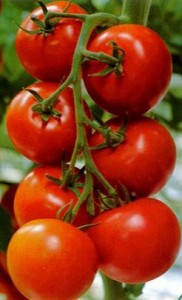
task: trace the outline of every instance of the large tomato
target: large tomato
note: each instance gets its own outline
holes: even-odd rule
[[[32,108],[37,102],[34,96],[28,91],[24,90],[17,94],[8,107],[7,118],[6,123],[9,136],[17,150],[29,159],[36,162],[40,163],[60,161],[64,151],[67,158],[69,158],[73,150],[76,138],[76,129],[73,93],[71,88],[66,88],[58,97],[55,109],[61,113],[61,117],[55,117],[51,116],[48,121],[43,121],[40,114],[31,110]],[[44,99],[51,95],[58,87],[58,83],[39,82],[27,87],[37,92]]]
[[[74,300],[83,294],[93,281],[97,268],[97,254],[93,243],[87,235],[71,225],[55,219],[41,219],[31,221],[25,224],[15,233],[10,242],[7,254],[8,266],[11,277],[15,285],[20,291],[24,295],[29,299],[40,300],[48,300],[52,299],[57,300]]]
[[[93,75],[106,68],[107,64],[94,60],[87,60],[83,66],[83,76],[86,87],[89,93],[95,102],[103,108],[114,114],[121,115],[127,112],[133,114],[142,114],[151,109],[154,105],[160,101],[165,94],[170,81],[172,69],[170,54],[163,40],[155,32],[148,28],[141,25],[126,24],[128,25],[117,25],[107,29],[93,39],[90,43],[88,49],[94,52],[102,52],[112,55],[112,42],[114,41],[118,46],[124,50],[124,57],[121,63],[123,69],[122,73],[119,77],[113,72],[104,76]]]
[[[20,28],[18,31],[16,39],[16,50],[20,61],[28,73],[29,73],[34,77],[46,81],[60,81],[68,75],[71,69],[73,55],[79,36],[82,24],[81,20],[74,19],[61,18],[58,24],[54,28],[53,32],[43,34],[30,34],[24,31]],[[31,15],[43,21],[43,13],[41,8],[37,8],[25,19],[21,25],[26,30],[33,31],[38,29],[36,23],[31,20]],[[60,13],[65,10],[69,3],[68,1],[58,1],[47,4],[46,6],[49,11]],[[86,11],[74,3],[71,3],[66,12],[68,13],[85,14]]]
[[[95,245],[99,256],[100,268],[107,276],[117,281],[128,283],[142,283],[153,279],[159,276],[169,269],[174,262],[177,256],[180,246],[181,235],[178,220],[170,208],[165,204],[158,200],[147,198],[142,198],[124,206],[103,213],[96,217],[94,221],[95,225],[89,229],[89,234]]]
[[[154,120],[143,116],[140,116],[129,121],[126,127],[125,135],[125,139],[118,147],[109,147],[97,150],[92,150],[92,157],[98,169],[113,186],[120,188],[122,184],[126,187],[131,195],[138,198],[157,193],[165,185],[173,171],[175,164],[176,154],[176,150],[174,142],[171,136],[165,127]],[[89,143],[92,147],[104,143],[104,138],[100,133],[96,132],[90,139]],[[119,130],[121,123],[120,119],[116,118],[107,123],[113,131]]]
[[[64,189],[46,177],[47,174],[58,179],[62,179],[62,172],[59,166],[43,165],[45,166],[39,166],[33,169],[21,182],[16,193],[14,201],[14,208],[16,217],[18,222],[20,226],[25,223],[31,220],[41,218],[56,218],[56,214],[60,208],[66,207],[62,211],[58,217],[62,218],[68,208],[69,202],[74,207],[78,200],[78,198],[74,192],[68,189]],[[79,226],[87,224],[90,224],[93,218],[87,211],[87,207],[85,202],[81,207],[73,223],[75,226]],[[82,188],[79,188],[78,192],[82,193]]]

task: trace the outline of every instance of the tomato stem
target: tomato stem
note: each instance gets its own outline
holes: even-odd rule
[[[123,0],[123,4],[121,16],[122,18],[126,18],[127,19],[127,23],[131,23],[136,24],[146,25],[148,20],[149,13],[152,1],[153,0],[144,0],[146,1],[140,0],[134,0],[136,1],[130,0]]]
[[[112,300],[110,299],[119,300],[128,300],[130,299],[125,289],[123,288],[122,283],[117,282],[107,277],[102,273],[101,274],[101,275],[103,283],[105,295],[104,296],[104,300]]]
[[[87,46],[90,37],[94,29],[99,25],[109,23],[107,22],[116,24],[120,22],[120,18],[119,20],[118,17],[108,14],[99,14],[91,15],[85,19],[85,23],[83,24],[77,46],[74,53],[73,62],[72,68],[70,74],[67,79],[52,96],[52,99],[62,91],[68,84],[72,84],[74,92],[75,112],[76,123],[77,129],[77,136],[75,145],[73,153],[71,159],[69,167],[65,175],[63,182],[63,187],[66,187],[69,182],[69,178],[72,176],[75,165],[80,151],[82,151],[85,161],[85,167],[87,172],[97,177],[97,178],[105,187],[110,195],[116,196],[116,190],[109,183],[99,171],[95,165],[93,161],[90,153],[89,146],[87,140],[87,136],[85,128],[85,120],[88,119],[85,115],[82,98],[81,83],[81,66],[84,58],[83,53]],[[85,187],[81,195],[77,205],[73,212],[74,216],[78,211],[80,206],[86,199],[93,188],[93,182],[87,175],[86,178]]]

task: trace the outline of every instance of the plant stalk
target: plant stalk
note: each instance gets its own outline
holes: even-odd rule
[[[127,19],[127,23],[136,24],[138,24],[146,26],[148,19],[150,9],[152,1],[153,0],[123,0],[123,4],[121,16],[122,18],[126,18]]]
[[[102,273],[100,273],[102,278],[104,289],[104,300],[112,300],[110,299],[117,300],[130,300],[129,296],[128,295],[122,285],[122,284],[109,278]]]

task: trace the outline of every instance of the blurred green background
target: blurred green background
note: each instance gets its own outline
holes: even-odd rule
[[[182,202],[181,198],[182,184],[182,92],[182,0],[153,0],[149,15],[148,26],[158,32],[166,42],[170,50],[173,61],[173,74],[169,90],[165,98],[153,111],[154,114],[158,120],[167,126],[175,140],[177,148],[177,162],[175,172],[167,185],[158,196],[169,204],[173,208],[182,224]],[[6,111],[8,104],[15,95],[23,88],[34,81],[23,69],[20,64],[16,55],[14,42],[18,27],[16,23],[20,24],[25,17],[36,5],[33,0],[2,0],[2,8],[0,12],[0,51],[2,58],[2,66],[0,66],[0,198],[11,184],[18,183],[30,168],[32,163],[15,151],[7,135],[5,124]],[[76,0],[72,2],[78,3],[88,11],[92,13],[98,11],[104,11],[120,15],[122,7],[122,0]],[[177,262],[178,266],[182,267],[181,259],[179,258]],[[54,2],[50,0],[45,0],[44,3]]]

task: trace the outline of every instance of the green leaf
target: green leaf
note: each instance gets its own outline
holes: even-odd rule
[[[13,233],[13,227],[12,229],[11,219],[8,213],[0,206],[0,250],[4,252],[6,252],[7,247]]]

